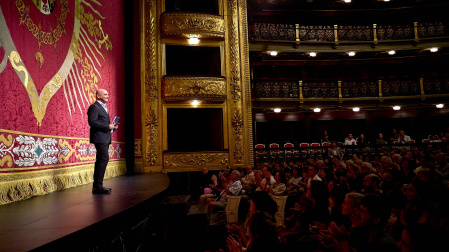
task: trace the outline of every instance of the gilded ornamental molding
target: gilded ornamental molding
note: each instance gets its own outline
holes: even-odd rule
[[[156,5],[155,0],[147,0],[144,5],[144,40],[145,42],[144,47],[145,59],[144,64],[145,74],[143,79],[144,81],[144,104],[143,111],[144,115],[143,122],[143,127],[144,131],[143,137],[144,149],[142,150],[144,157],[144,165],[154,166],[158,163],[159,151],[159,137],[158,88],[157,78],[158,74],[157,63],[157,50],[158,46],[157,41],[156,16]]]
[[[200,166],[208,166],[221,167],[219,166],[225,167],[229,165],[229,154],[225,152],[219,153],[213,152],[215,153],[178,153],[164,154],[164,169],[189,168],[197,168]]]
[[[225,29],[224,20],[222,16],[210,15],[211,14],[188,13],[163,13],[161,16],[161,31],[162,35],[169,36],[179,36],[179,35],[188,37],[194,34],[203,37],[207,36],[212,37],[224,38],[225,34]]]
[[[163,93],[163,99],[166,101],[182,101],[194,99],[209,100],[216,101],[220,101],[225,102],[227,94],[226,79],[217,77],[167,77],[167,76],[162,79]]]

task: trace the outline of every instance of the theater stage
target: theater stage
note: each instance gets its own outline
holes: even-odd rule
[[[165,195],[164,194],[169,185],[169,177],[161,173],[153,173],[149,174],[126,175],[105,180],[105,186],[112,188],[112,195],[95,195],[91,194],[92,183],[88,184],[9,204],[0,206],[0,251],[83,251],[102,250],[110,240],[120,236],[124,231],[129,230],[150,215],[153,208],[158,205]]]

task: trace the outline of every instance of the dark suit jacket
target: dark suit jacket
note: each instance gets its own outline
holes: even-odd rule
[[[89,106],[87,113],[88,117],[88,121],[90,128],[90,143],[106,143],[111,144],[111,135],[109,127],[110,122],[110,118],[108,114],[102,106],[102,105],[96,102]]]

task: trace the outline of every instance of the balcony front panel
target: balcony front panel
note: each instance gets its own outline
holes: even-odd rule
[[[225,102],[227,95],[226,79],[219,77],[172,77],[166,76],[162,79],[163,93],[163,98],[165,102],[174,101],[203,100],[213,101],[218,102]]]
[[[161,17],[161,34],[164,36],[179,36],[188,38],[193,36],[200,38],[217,38],[224,39],[225,33],[225,29],[224,20],[222,16],[218,16],[214,15],[197,13],[163,13]]]

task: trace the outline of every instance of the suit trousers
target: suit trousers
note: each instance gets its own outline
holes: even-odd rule
[[[109,150],[109,144],[107,143],[94,143],[95,147],[97,151],[96,156],[96,160],[94,170],[94,180],[93,187],[102,187],[105,172],[109,159],[108,148]]]

